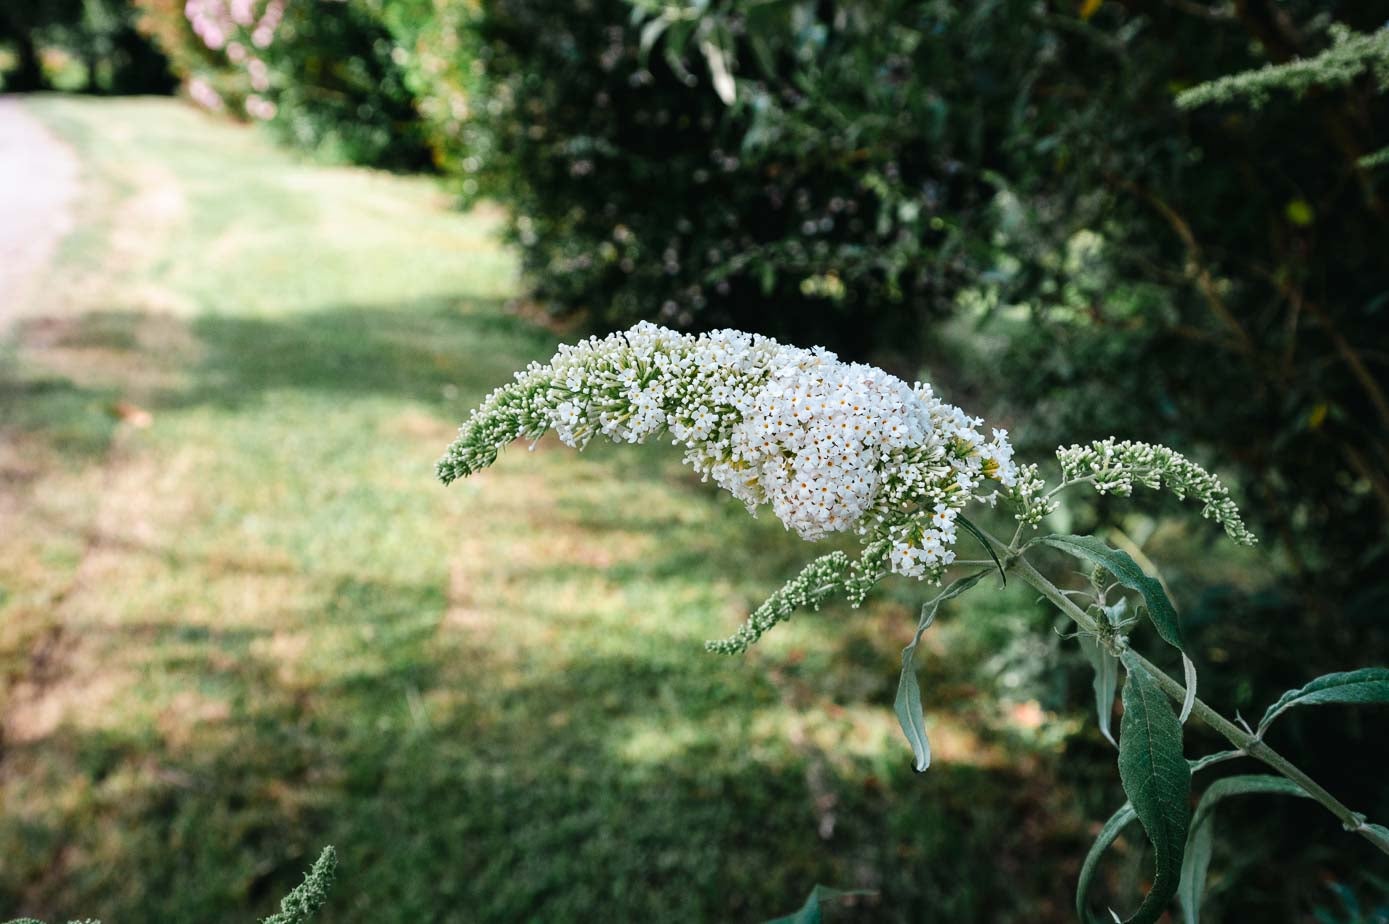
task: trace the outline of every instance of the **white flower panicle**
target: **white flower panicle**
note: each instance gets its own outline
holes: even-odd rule
[[[1226,486],[1215,476],[1174,450],[1163,446],[1131,441],[1116,441],[1111,438],[1084,446],[1078,445],[1059,448],[1056,453],[1065,483],[1090,482],[1100,494],[1110,493],[1128,497],[1136,483],[1155,490],[1164,486],[1179,499],[1190,497],[1203,503],[1202,516],[1214,520],[1224,528],[1228,536],[1239,544],[1253,546],[1258,538],[1246,528]]]
[[[980,434],[981,421],[938,399],[926,383],[913,386],[872,366],[841,362],[828,350],[795,348],[764,337],[727,330],[691,336],[642,322],[626,332],[562,347],[548,365],[534,364],[516,375],[516,381],[492,393],[465,424],[436,469],[446,483],[492,464],[501,448],[517,438],[535,439],[551,428],[565,444],[581,448],[596,436],[616,442],[638,443],[667,434],[684,449],[686,463],[755,510],[766,503],[789,530],[810,541],[851,529],[864,537],[867,554],[856,568],[935,580],[953,559],[958,512],[973,498],[992,503],[999,493],[976,494],[991,480],[1009,496],[1028,489],[1031,478],[1020,483],[1006,431]]]
[[[582,448],[595,437],[632,444],[667,435],[685,450],[685,463],[744,502],[750,511],[767,504],[786,527],[809,541],[851,530],[864,540],[858,560],[836,551],[815,560],[754,612],[738,634],[707,646],[719,652],[739,652],[800,607],[816,607],[837,591],[856,607],[884,574],[893,573],[937,582],[952,562],[961,510],[972,500],[992,504],[1003,497],[1022,526],[1034,526],[1056,507],[1055,494],[1068,485],[1091,482],[1098,490],[1127,496],[1135,483],[1203,501],[1203,515],[1217,520],[1238,543],[1254,543],[1222,482],[1173,450],[1147,444],[1109,440],[1057,450],[1064,477],[1061,486],[1047,494],[1035,465],[1016,465],[1006,431],[979,432],[983,422],[940,400],[926,383],[910,385],[872,366],[841,362],[827,350],[793,348],[767,338],[726,329],[693,337],[643,322],[625,332],[561,347],[548,364],[533,363],[475,409],[435,469],[445,484],[495,463],[501,448],[520,438],[536,440],[552,428],[566,445]]]

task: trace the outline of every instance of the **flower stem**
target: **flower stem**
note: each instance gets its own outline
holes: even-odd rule
[[[1192,714],[1231,743],[1242,753],[1264,763],[1286,778],[1294,782],[1341,821],[1346,830],[1361,834],[1389,855],[1389,845],[1365,824],[1364,816],[1351,810],[1290,761],[1260,739],[1227,719],[1198,697],[1194,702]],[[1010,555],[1008,566],[1084,630],[1097,633],[1099,628],[1093,618],[1073,602],[1057,587],[1043,575],[1019,552],[1008,553],[999,543],[1001,551]],[[1165,672],[1134,651],[1135,658],[1155,679],[1164,692],[1176,702],[1181,703],[1186,695],[1184,686]]]

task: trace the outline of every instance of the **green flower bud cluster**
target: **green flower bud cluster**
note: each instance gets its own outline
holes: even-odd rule
[[[1076,445],[1059,448],[1056,453],[1066,483],[1091,483],[1100,494],[1113,493],[1120,496],[1130,496],[1135,483],[1157,491],[1165,487],[1179,499],[1191,498],[1202,502],[1202,516],[1221,524],[1230,538],[1242,545],[1253,546],[1258,540],[1245,526],[1227,487],[1215,476],[1174,450],[1164,446],[1132,441],[1117,442],[1110,438],[1086,446]]]

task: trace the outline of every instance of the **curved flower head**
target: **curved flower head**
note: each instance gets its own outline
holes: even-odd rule
[[[864,538],[864,557],[855,565],[850,597],[855,602],[886,571],[935,581],[953,558],[958,512],[991,480],[1013,494],[1023,488],[1005,431],[981,434],[982,421],[937,398],[928,384],[911,385],[873,366],[842,362],[828,350],[794,348],[765,337],[727,330],[692,336],[644,322],[625,332],[561,347],[550,363],[529,365],[512,383],[491,393],[473,413],[436,467],[445,484],[493,464],[501,448],[519,438],[536,439],[552,428],[563,443],[582,449],[593,437],[632,444],[667,435],[685,449],[685,463],[745,503],[751,513],[766,504],[789,530],[809,541],[850,529]]]

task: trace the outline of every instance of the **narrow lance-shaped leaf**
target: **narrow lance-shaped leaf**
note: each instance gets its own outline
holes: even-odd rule
[[[642,66],[646,66],[650,52],[661,35],[670,25],[671,20],[664,16],[659,16],[646,22],[640,31],[639,50],[639,62]]]
[[[913,751],[913,767],[918,772],[924,772],[930,765],[930,747],[924,723],[923,707],[914,662],[914,654],[923,634],[932,623],[940,605],[970,589],[990,572],[980,571],[955,581],[933,599],[923,606],[918,625],[911,643],[902,651],[902,668],[894,708],[902,729]]]
[[[1247,756],[1244,752],[1236,749],[1231,749],[1210,754],[1189,762],[1190,769],[1193,776],[1197,773],[1215,764]]]
[[[1008,586],[1008,575],[993,548],[993,543],[989,541],[989,536],[983,535],[983,529],[978,527],[963,514],[959,514],[956,520],[969,534],[979,541],[982,546],[999,570],[999,578],[1003,579],[1003,586]]]
[[[723,28],[710,29],[711,34],[701,40],[700,47],[706,59],[714,90],[725,105],[732,105],[736,99],[736,86],[732,73],[730,59],[731,39]]]
[[[1005,568],[995,552],[993,544],[986,536],[979,527],[963,515],[958,515],[955,521],[973,535],[983,547],[996,566],[1004,587],[1007,582]]]
[[[1181,653],[1186,681],[1186,692],[1179,720],[1184,723],[1193,708],[1196,694],[1196,676],[1194,664],[1187,655],[1178,616],[1161,583],[1145,573],[1129,555],[1093,537],[1072,535],[1051,535],[1033,541],[1050,545],[1104,568],[1122,585],[1137,592],[1142,596],[1150,620],[1161,637]]]
[[[1105,852],[1129,823],[1135,821],[1138,817],[1132,805],[1126,802],[1108,819],[1088,852],[1083,864],[1077,886],[1076,897],[1076,908],[1079,918],[1084,922],[1090,920],[1086,900],[1090,885],[1100,862]]]
[[[1268,709],[1259,724],[1258,731],[1260,736],[1280,714],[1293,707],[1336,703],[1347,704],[1389,703],[1389,668],[1373,667],[1353,671],[1328,674],[1315,679],[1299,689],[1288,691]]]
[[[1291,780],[1271,775],[1246,775],[1225,778],[1213,783],[1202,796],[1193,817],[1181,874],[1178,896],[1184,915],[1184,924],[1198,924],[1211,853],[1214,823],[1214,810],[1218,802],[1231,796],[1250,794],[1270,794],[1307,797],[1307,793]]]
[[[1183,913],[1183,924],[1199,924],[1200,909],[1212,853],[1213,839],[1213,823],[1208,821],[1192,827],[1186,845],[1178,889],[1178,901]]]
[[[1094,669],[1094,678],[1092,684],[1095,696],[1097,719],[1101,733],[1109,742],[1117,747],[1117,742],[1113,736],[1111,728],[1112,710],[1118,682],[1118,660],[1102,648],[1094,637],[1083,634],[1078,638],[1081,648]]]
[[[1389,854],[1389,828],[1378,824],[1368,823],[1363,825],[1358,832],[1367,838],[1384,852]]]
[[[1121,659],[1128,674],[1124,689],[1118,765],[1123,788],[1154,848],[1156,867],[1152,887],[1137,911],[1127,921],[1133,924],[1150,924],[1159,918],[1178,887],[1189,819],[1190,768],[1182,752],[1182,729],[1161,688],[1130,650]]]

